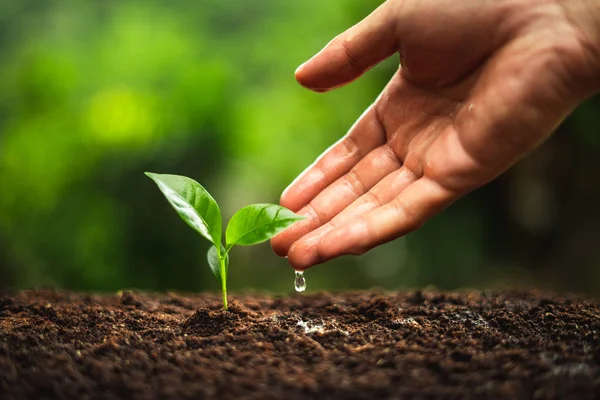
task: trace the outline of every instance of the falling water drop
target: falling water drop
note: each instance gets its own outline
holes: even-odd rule
[[[296,271],[295,274],[295,290],[298,292],[303,292],[306,288],[306,282],[302,271]]]

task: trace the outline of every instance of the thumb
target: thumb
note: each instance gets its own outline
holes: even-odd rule
[[[396,51],[398,42],[396,37],[397,15],[393,11],[393,2],[387,1],[381,5],[368,16],[356,25],[336,37],[324,47],[321,51],[299,67],[296,71],[296,79],[301,85],[318,92],[324,92],[349,83],[380,62],[386,59]]]

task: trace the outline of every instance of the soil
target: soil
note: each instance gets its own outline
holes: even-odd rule
[[[37,290],[0,295],[0,399],[305,399],[510,398],[584,399],[600,397],[600,301],[590,298],[530,292],[467,292],[463,293],[413,292],[403,293],[361,292],[337,294],[320,293],[279,297],[257,294],[230,294],[230,312],[221,311],[219,294],[188,296],[176,294],[147,294],[128,291],[111,296]]]

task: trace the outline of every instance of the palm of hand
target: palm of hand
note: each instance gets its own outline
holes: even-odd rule
[[[462,30],[440,25],[420,36],[401,35],[403,42],[369,50],[369,43],[359,41],[362,34],[378,44],[377,33],[372,31],[373,18],[390,18],[390,8],[378,11],[347,33],[352,39],[341,37],[334,41],[298,72],[298,81],[316,90],[330,89],[353,80],[372,65],[396,51],[403,55],[403,67],[393,77],[377,100],[362,116],[343,139],[326,152],[291,185],[282,196],[283,205],[308,217],[272,240],[274,251],[287,256],[294,268],[303,269],[343,254],[361,254],[375,246],[403,235],[415,229],[464,194],[490,181],[551,133],[556,124],[574,107],[582,95],[572,87],[571,71],[585,70],[587,60],[581,46],[572,37],[570,24],[557,24],[553,13],[548,13],[552,30],[540,29],[531,34],[512,37],[508,34],[499,44],[492,40],[477,41],[470,45],[461,42],[459,38],[483,32],[498,13],[484,14],[478,23],[472,24],[459,18],[455,21]],[[423,32],[425,28],[416,23],[412,31]],[[382,37],[391,35],[381,23]],[[427,9],[434,25],[436,14]],[[453,58],[444,60],[453,50],[457,51]]]

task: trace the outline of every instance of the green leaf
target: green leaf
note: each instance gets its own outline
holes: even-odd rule
[[[219,257],[216,250],[216,248],[213,244],[208,251],[207,255],[207,259],[210,267],[214,275],[221,281]],[[226,253],[225,260],[225,276],[227,277],[229,261],[229,257]],[[225,254],[225,249],[221,245],[222,254]]]
[[[281,206],[273,204],[255,204],[244,207],[236,212],[227,225],[226,236],[227,249],[234,245],[251,245],[263,242],[268,240],[291,225],[295,222],[304,218]]]
[[[216,246],[221,245],[222,223],[221,212],[216,202],[206,189],[197,182],[184,176],[151,173],[145,172],[147,176],[153,179],[174,209],[186,223]]]

